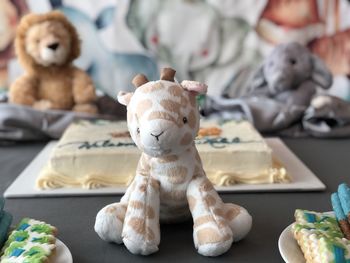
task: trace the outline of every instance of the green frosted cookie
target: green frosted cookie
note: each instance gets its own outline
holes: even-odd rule
[[[297,209],[295,212],[295,217],[296,221],[292,228],[294,236],[301,248],[307,261],[307,262],[328,263],[345,263],[350,262],[350,241],[345,238],[334,215],[327,213],[319,213],[311,211]]]
[[[3,254],[0,260],[1,263],[12,263],[16,262],[31,263],[38,263],[47,262],[49,257],[51,256],[54,251],[56,246],[55,244],[56,240],[55,236],[58,230],[55,227],[40,221],[34,220],[35,219],[24,218],[12,232],[7,240],[3,249]]]

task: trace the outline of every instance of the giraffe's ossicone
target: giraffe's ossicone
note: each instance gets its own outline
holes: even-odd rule
[[[102,239],[109,242],[124,243],[128,250],[135,254],[147,255],[157,251],[160,240],[160,234],[159,221],[165,221],[170,222],[182,220],[191,215],[194,223],[194,244],[200,254],[207,256],[215,256],[225,253],[231,246],[232,242],[240,240],[249,232],[253,220],[245,209],[237,205],[223,202],[206,176],[199,155],[195,146],[194,140],[199,128],[199,113],[196,103],[196,95],[206,93],[207,85],[193,81],[184,81],[180,84],[174,81],[175,70],[168,68],[162,70],[160,81],[148,81],[144,75],[137,75],[133,80],[133,84],[138,88],[132,93],[119,92],[117,101],[127,106],[127,117],[128,127],[132,138],[142,153],[136,171],[136,175],[119,202],[108,205],[99,211],[96,218],[95,230]]]

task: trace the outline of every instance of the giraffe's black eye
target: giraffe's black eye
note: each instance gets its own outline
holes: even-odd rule
[[[140,129],[138,127],[137,129],[137,134],[141,133],[140,132]]]
[[[186,117],[183,117],[183,122],[185,125],[188,121]]]
[[[291,58],[290,60],[289,58],[289,61],[291,65],[295,65],[297,61],[295,59]]]

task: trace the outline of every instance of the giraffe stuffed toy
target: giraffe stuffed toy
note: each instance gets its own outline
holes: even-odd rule
[[[202,167],[202,163],[194,143],[195,138],[199,128],[199,113],[196,103],[196,95],[206,93],[207,85],[193,81],[183,81],[181,84],[174,82],[175,70],[166,67],[161,73],[161,78],[157,81],[148,81],[144,75],[139,74],[132,80],[137,89],[133,93],[119,92],[117,101],[127,106],[127,123],[132,138],[142,153],[136,171],[136,175],[119,202],[108,205],[99,211],[96,217],[95,230],[103,240],[125,245],[129,251],[135,254],[147,255],[157,251],[160,240],[160,230],[159,221],[171,222],[183,220],[191,214],[194,222],[194,230],[193,235],[195,246],[200,254],[207,256],[217,256],[226,252],[231,246],[232,242],[242,239],[249,231],[251,227],[252,219],[248,212],[243,208],[235,204],[223,202],[208,179]]]

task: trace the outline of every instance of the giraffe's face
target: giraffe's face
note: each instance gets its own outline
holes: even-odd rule
[[[186,150],[191,146],[199,128],[199,113],[196,104],[195,93],[185,89],[180,84],[164,80],[149,82],[139,87],[131,97],[127,107],[127,118],[129,131],[135,143],[142,151],[151,156],[156,157],[169,154],[178,154]]]

